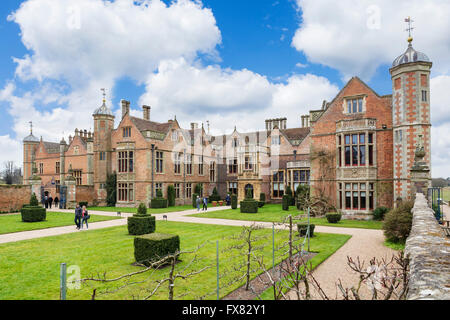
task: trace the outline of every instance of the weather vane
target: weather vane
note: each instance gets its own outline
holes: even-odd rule
[[[409,36],[408,38],[408,42],[411,42],[413,40],[411,35],[411,31],[415,28],[412,27],[412,22],[413,24],[414,20],[413,21],[409,15],[408,18],[405,18],[405,22],[408,23],[408,28],[404,30],[407,31],[408,31]]]
[[[33,131],[32,133],[33,126],[32,121],[29,122],[30,126],[30,133],[32,136]]]
[[[106,89],[104,88],[99,89],[103,92],[103,102],[106,102]]]

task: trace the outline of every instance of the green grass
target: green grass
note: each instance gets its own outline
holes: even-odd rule
[[[81,277],[86,277],[107,271],[107,278],[111,278],[142,269],[131,265],[134,261],[133,250],[133,237],[127,234],[126,225],[98,230],[93,230],[64,235],[17,242],[0,245],[0,300],[19,299],[59,299],[59,263],[66,262],[68,267],[75,265],[80,267]],[[222,272],[233,264],[242,263],[242,255],[234,255],[225,247],[235,242],[228,238],[241,232],[240,227],[157,221],[157,231],[163,233],[172,233],[180,235],[182,250],[188,250],[205,243],[198,253],[199,261],[192,265],[193,271],[205,266],[211,267],[200,274],[186,280],[177,280],[175,288],[175,299],[194,299],[206,294],[206,299],[215,299],[216,277],[216,240],[220,240],[220,267]],[[311,241],[311,249],[320,253],[313,259],[315,264],[320,263],[345,243],[351,236],[345,235],[318,233]],[[154,288],[154,283],[148,282],[133,285],[106,296],[99,295],[98,299],[130,299],[144,288]],[[68,290],[67,299],[89,299],[95,284],[82,284],[81,290]],[[256,232],[269,237],[260,240],[260,244],[264,244],[265,262],[271,264],[272,248],[271,229],[264,229]],[[276,232],[275,239],[277,246],[288,239],[287,231]],[[168,276],[168,268],[155,271],[150,280],[159,279]],[[167,283],[158,292],[154,299],[167,299]],[[191,256],[182,256],[176,270],[182,270],[190,260]],[[224,296],[244,283],[243,281],[225,289],[221,289],[220,295]],[[237,277],[233,272],[221,279],[221,284]],[[143,273],[132,280],[144,280],[151,275]],[[96,283],[94,287],[100,287],[99,291],[106,289],[105,285]],[[280,253],[276,253],[277,262],[281,261]],[[68,273],[69,281],[72,273]],[[109,285],[110,291],[114,288]]]
[[[147,211],[150,214],[158,214],[182,211],[194,209],[192,205],[188,205],[184,205],[165,208],[148,208]],[[137,212],[137,208],[131,207],[87,207],[88,211],[92,210],[93,211],[119,212],[130,213],[135,213]]]
[[[449,200],[450,202],[450,187],[446,187],[444,188],[443,189],[443,199],[448,202]]]
[[[75,225],[74,220],[74,213],[56,212],[46,212],[46,221],[36,222],[23,222],[20,214],[0,216],[0,234],[12,233],[17,232],[34,230],[43,229],[62,226]],[[117,219],[117,217],[112,217],[96,215],[91,215],[90,220],[89,218],[88,223]]]
[[[405,248],[405,243],[401,242],[392,242],[388,240],[385,240],[384,243],[385,246],[398,251],[400,250],[404,250]]]
[[[289,211],[283,211],[281,208],[281,204],[267,204],[263,207],[258,209],[258,213],[255,214],[241,213],[239,208],[234,210],[232,209],[210,212],[194,214],[189,216],[210,218],[253,221],[272,222],[280,222],[290,214],[296,216],[304,213],[299,211],[293,206],[291,206]],[[371,221],[349,220],[342,220],[337,223],[328,223],[327,218],[310,218],[311,223],[317,225],[335,227],[357,228],[374,229],[382,229],[382,222],[370,220]],[[305,222],[307,218],[303,218],[300,222]]]

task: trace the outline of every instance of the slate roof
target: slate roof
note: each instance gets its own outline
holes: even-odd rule
[[[160,123],[143,119],[130,116],[131,120],[140,131],[153,131],[162,133],[166,134],[169,130],[171,126],[171,122],[164,123]]]

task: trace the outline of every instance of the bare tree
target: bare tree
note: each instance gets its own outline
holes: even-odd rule
[[[6,184],[20,184],[22,179],[21,168],[16,167],[13,161],[5,161],[4,164],[2,172],[2,177]]]

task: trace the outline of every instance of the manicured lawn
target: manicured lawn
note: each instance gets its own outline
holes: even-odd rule
[[[393,242],[386,240],[385,239],[384,245],[392,249],[397,250],[404,250],[405,248],[405,243],[401,242],[395,243],[397,242]]]
[[[46,220],[41,222],[23,222],[20,214],[14,215],[10,215],[0,216],[0,234],[12,233],[15,232],[35,230],[56,227],[71,225],[75,226],[74,219],[74,213],[56,212],[46,212]],[[117,219],[117,217],[112,217],[96,215],[91,215],[90,220],[89,218],[88,223]]]
[[[111,278],[139,270],[142,268],[130,265],[134,262],[133,249],[133,236],[128,235],[126,226],[86,231],[64,235],[17,242],[0,245],[0,300],[17,299],[59,299],[59,263],[66,262],[68,267],[75,265],[79,266],[82,278],[107,272],[107,278]],[[228,238],[241,232],[241,228],[237,227],[157,221],[157,232],[180,234],[182,250],[192,249],[203,243],[206,245],[197,252],[199,260],[187,269],[197,270],[205,266],[211,267],[204,272],[186,280],[177,280],[175,287],[175,299],[194,299],[206,294],[205,299],[215,299],[216,277],[216,240],[220,240],[220,269],[223,273],[227,268],[231,270],[226,276],[221,277],[221,285],[236,278],[238,274],[229,267],[243,262],[242,256],[234,254],[225,248],[235,242]],[[311,250],[320,252],[312,260],[316,266],[343,245],[351,236],[345,235],[317,233],[311,240]],[[151,280],[160,279],[167,276],[169,269],[165,268],[154,272],[151,276],[147,273],[137,276],[133,280],[150,279],[146,282],[129,286],[109,295],[99,295],[97,299],[132,299],[132,295],[145,295],[142,289],[152,289],[155,284]],[[89,283],[82,285],[81,289],[70,289],[67,294],[67,299],[90,299],[93,287],[101,287],[98,291],[105,289],[105,285]],[[264,244],[263,252],[266,264],[271,264],[272,250],[271,229],[257,230],[257,235],[269,237],[259,240],[258,244]],[[274,235],[278,247],[288,239],[287,231],[277,231]],[[181,256],[181,262],[177,264],[177,270],[183,270],[191,260],[191,256]],[[165,284],[152,299],[167,299],[167,284]],[[244,283],[242,281],[227,288],[221,288],[220,295],[224,296]],[[276,260],[281,262],[281,254],[286,249],[280,249],[276,255]],[[123,283],[107,286],[111,290]],[[72,274],[68,274],[69,280]]]
[[[304,213],[299,211],[293,206],[291,206],[289,211],[283,211],[281,208],[281,204],[267,204],[263,207],[258,209],[258,213],[254,214],[240,213],[239,208],[234,210],[233,209],[211,212],[194,214],[189,216],[211,218],[254,221],[273,222],[281,222],[289,215],[297,216]],[[382,221],[370,221],[348,220],[342,220],[337,223],[328,223],[327,218],[311,218],[310,220],[312,224],[323,226],[355,228],[378,229],[382,229]],[[301,222],[305,222],[307,218],[302,218]]]
[[[181,206],[177,206],[165,208],[158,208],[156,209],[148,208],[147,212],[151,214],[157,214],[174,212],[195,209],[190,205],[183,205]],[[137,212],[137,208],[131,207],[87,207],[88,211],[90,210],[97,211],[118,212],[131,213],[135,213]]]
[[[450,187],[446,187],[444,188],[443,189],[443,199],[448,202],[449,200],[450,202]]]

